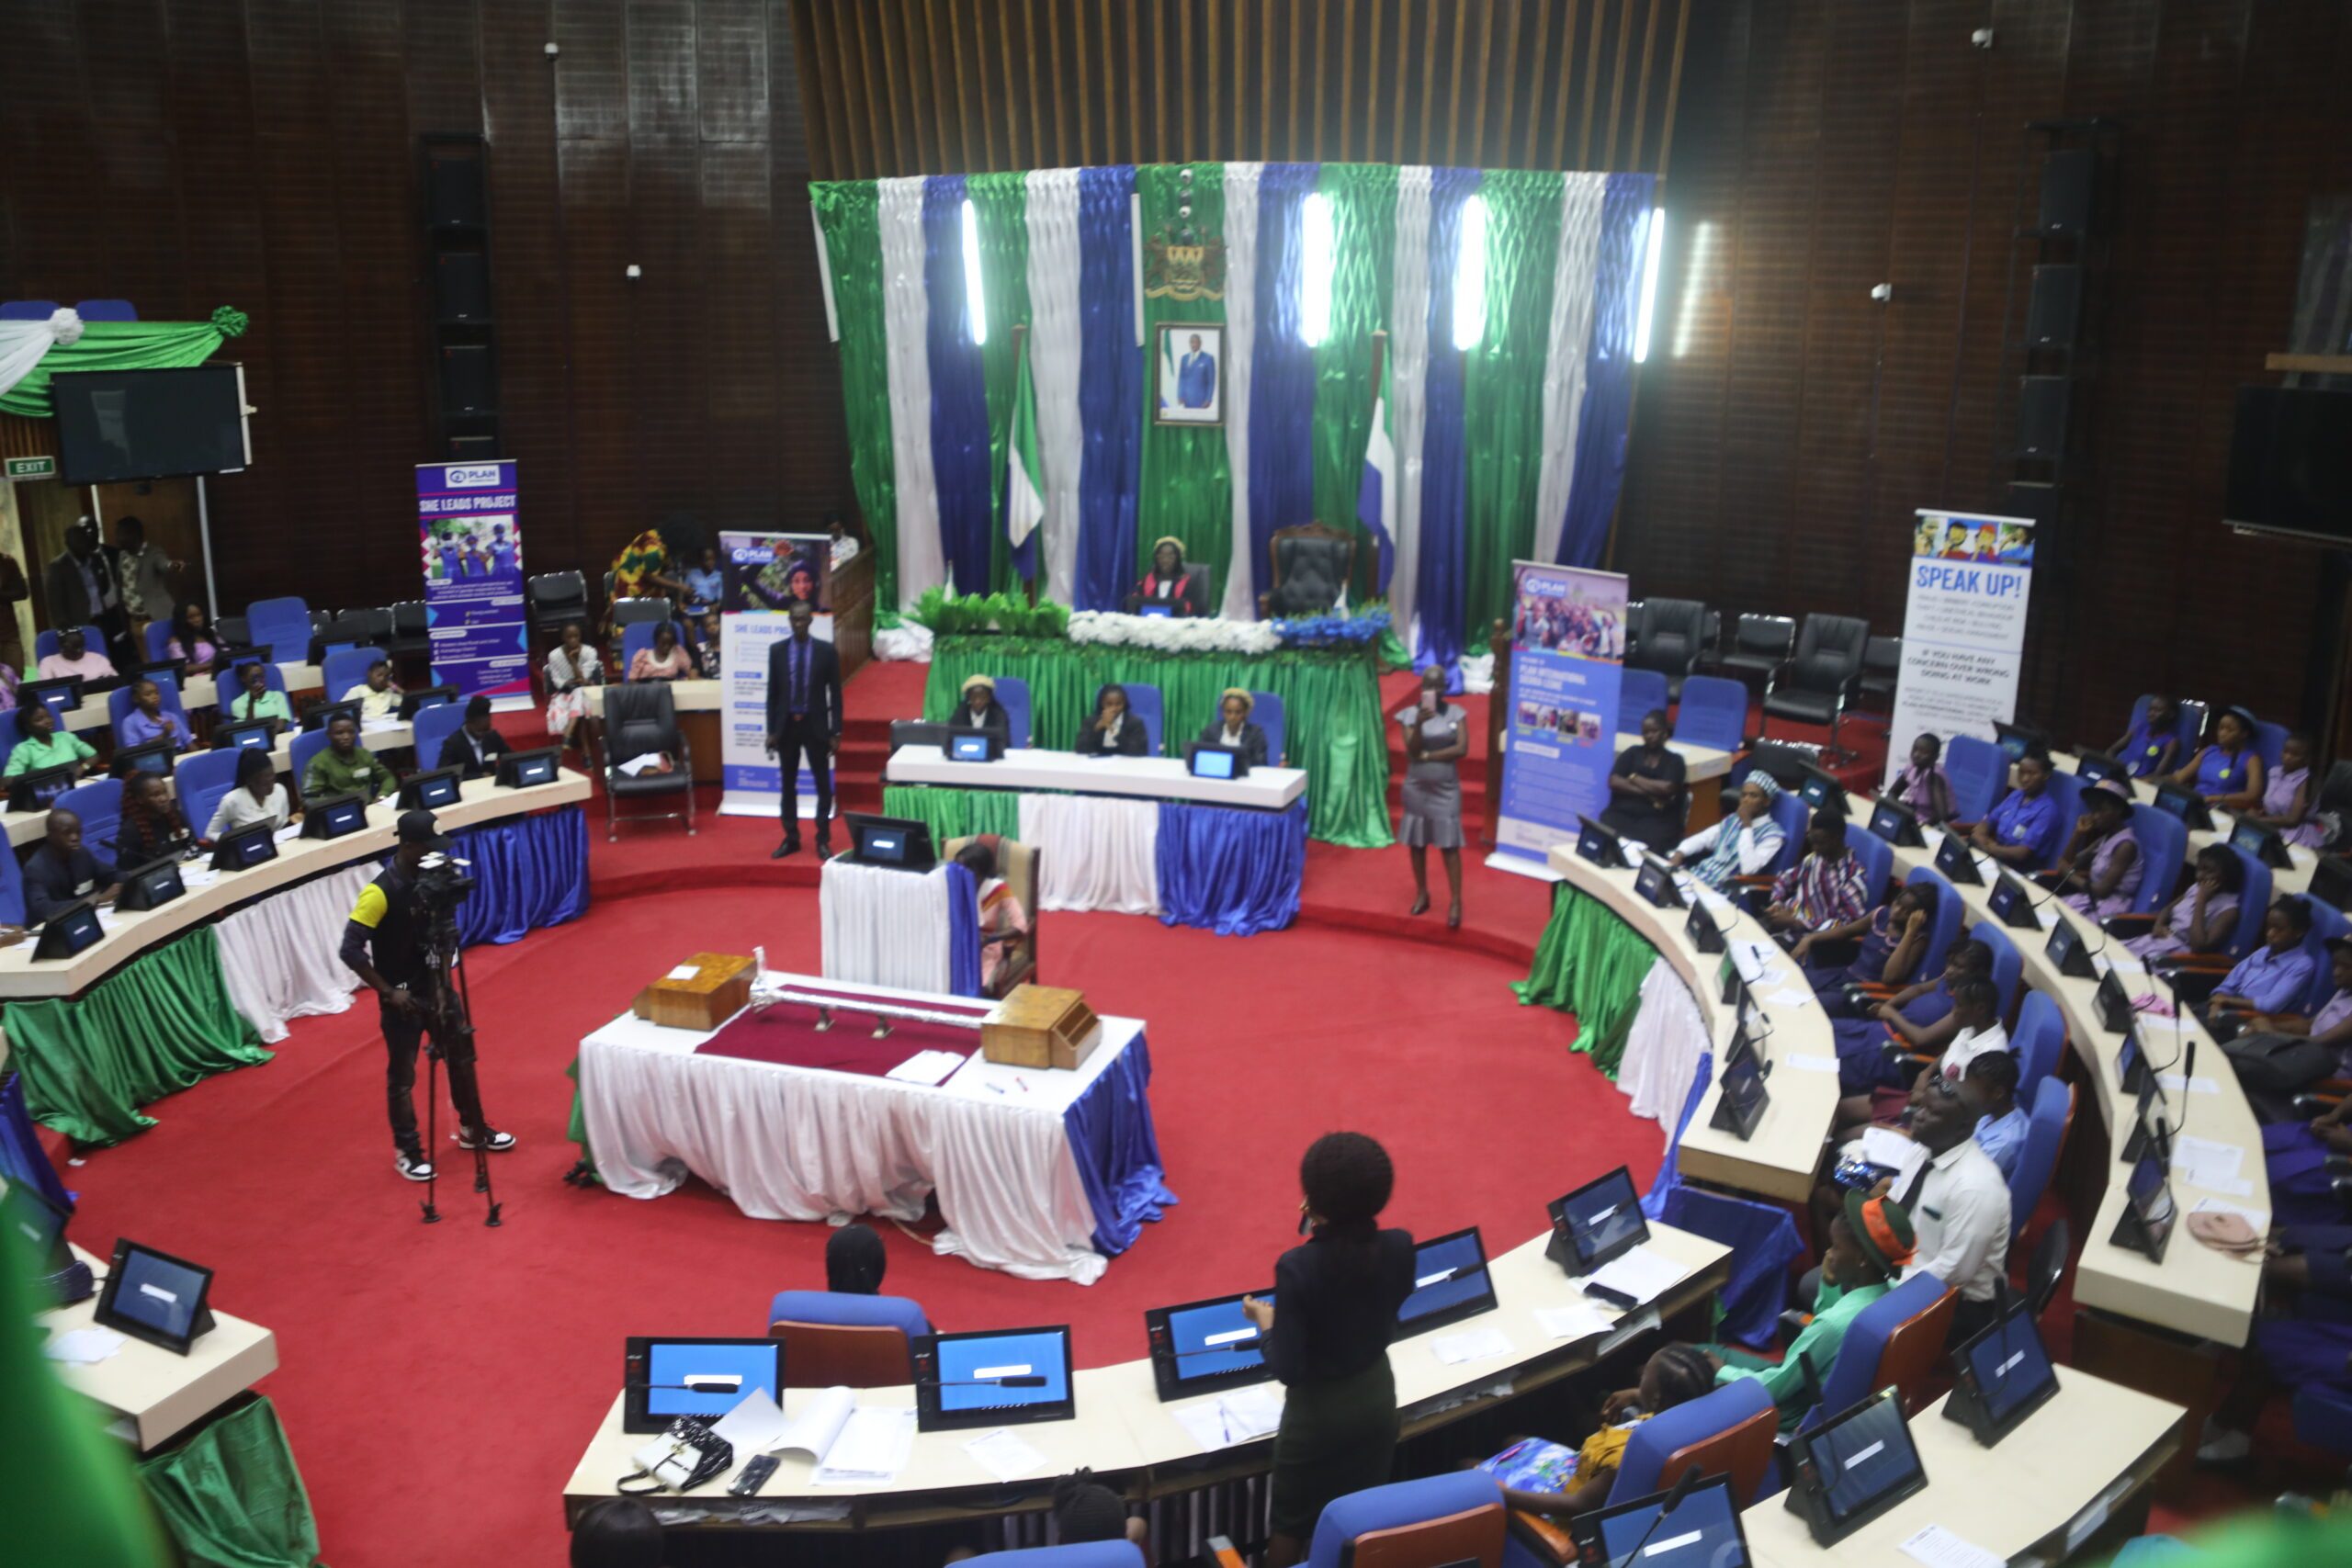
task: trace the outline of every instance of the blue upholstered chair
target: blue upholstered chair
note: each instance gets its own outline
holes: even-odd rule
[[[1621,671],[1617,732],[1621,734],[1637,734],[1645,714],[1654,709],[1663,709],[1668,706],[1668,682],[1667,675],[1657,671],[1628,667]]]
[[[78,784],[58,795],[51,808],[73,810],[81,819],[85,847],[99,856],[112,858],[120,818],[123,789],[122,780],[105,778]]]
[[[1977,922],[1968,932],[1973,939],[1983,942],[1992,950],[1993,958],[1992,979],[1998,994],[1998,1017],[2005,1020],[2010,1017],[2016,1005],[2021,979],[2021,954],[2004,927],[1997,921],[1988,919]]]
[[[1952,786],[1955,820],[1973,824],[1987,816],[2008,789],[2008,763],[2006,752],[1996,744],[1973,736],[1952,736],[1945,747],[1944,765]]]
[[[1436,1564],[1478,1563],[1483,1568],[1501,1568],[1508,1534],[1507,1514],[1500,1489],[1491,1475],[1476,1470],[1451,1472],[1420,1479],[1363,1489],[1337,1498],[1326,1506],[1315,1529],[1307,1560],[1310,1568],[1342,1568],[1375,1551],[1382,1562]]]
[[[1286,766],[1286,708],[1283,698],[1274,693],[1252,690],[1250,694],[1252,702],[1250,718],[1260,725],[1266,737],[1269,765]]]
[[[1868,831],[1863,823],[1849,821],[1846,837],[1849,852],[1861,863],[1865,876],[1865,903],[1873,909],[1886,897],[1893,869],[1893,846],[1884,840]]]
[[[369,669],[374,663],[386,658],[382,650],[373,647],[358,647],[327,654],[322,667],[322,686],[326,700],[332,702],[340,701],[352,687],[363,683]]]
[[[133,711],[131,685],[127,682],[109,691],[107,694],[109,727],[118,747],[128,746],[122,728],[125,719]],[[158,688],[162,709],[167,713],[179,715],[185,721],[186,716],[181,704],[176,682],[168,677],[153,677]]]
[[[171,622],[159,619],[150,622],[144,629],[143,637],[146,658],[149,662],[160,661],[169,657],[166,645],[174,634],[174,626]]]
[[[413,716],[413,739],[417,768],[423,772],[436,769],[443,746],[448,736],[463,726],[464,709],[451,702],[422,709]]]
[[[22,928],[27,922],[26,904],[22,877],[22,867],[14,852],[0,856],[0,923]]]
[[[2289,733],[2289,727],[2268,721],[2257,720],[2256,724],[2255,749],[2264,761],[2267,770],[2274,772],[2279,767],[2283,752],[2283,743]]]
[[[998,1568],[1147,1568],[1140,1549],[1130,1540],[1082,1542],[979,1554],[968,1561],[994,1564]]]
[[[1937,900],[1930,924],[1930,934],[1916,980],[1941,975],[1952,942],[1957,940],[1965,908],[1950,882],[1930,864],[1916,865],[1905,879],[1906,885],[1927,884],[1936,889]]]
[[[2312,915],[2312,927],[2303,942],[2303,950],[2314,959],[2313,979],[2304,1000],[2304,1010],[2315,1016],[2335,991],[2331,954],[2325,944],[2329,940],[2352,935],[2352,924],[2341,912],[2315,898],[2305,898]]]
[[[298,796],[303,793],[303,783],[310,761],[329,745],[328,730],[322,728],[298,733],[291,738],[289,747],[289,787]]]
[[[1696,1470],[1704,1475],[1729,1474],[1735,1501],[1743,1507],[1757,1498],[1770,1467],[1780,1417],[1773,1399],[1759,1380],[1744,1377],[1659,1414],[1633,1429],[1607,1500],[1609,1506],[1624,1503],[1672,1487],[1686,1471]]]
[[[2352,1456],[2352,1393],[2322,1384],[2308,1384],[2297,1390],[2292,1400],[2293,1429],[2298,1439],[2339,1456]]]
[[[1027,748],[1033,745],[1033,705],[1030,686],[1025,679],[1011,677],[992,677],[998,701],[1006,713],[1009,729],[1008,746],[1014,748]]]
[[[253,602],[247,605],[245,619],[249,643],[270,646],[275,661],[299,661],[307,655],[312,634],[311,615],[305,602],[296,595]]]
[[[2012,1032],[2012,1050],[2018,1063],[2018,1100],[2021,1105],[2030,1108],[2037,1087],[2055,1071],[2066,1037],[2063,1018],[2052,997],[2040,990],[2028,990],[2020,1005],[2016,1027]]]
[[[47,321],[58,309],[57,301],[43,299],[28,299],[0,303],[0,321]]]
[[[2130,913],[2150,914],[2170,897],[2186,874],[2187,850],[2187,826],[2180,818],[2147,802],[2135,803],[2132,810],[2132,826],[2144,869]]]
[[[2012,1210],[2010,1239],[2014,1245],[2038,1205],[2054,1169],[2071,1117],[2074,1096],[2073,1088],[2054,1076],[2044,1077],[2031,1096],[2028,1132],[2022,1152],[2008,1182]]]
[[[1956,1296],[1934,1275],[1923,1272],[1896,1286],[1853,1317],[1830,1367],[1822,1375],[1823,1403],[1805,1416],[1799,1429],[1809,1430],[1882,1389],[1892,1385],[1900,1391],[1908,1408],[1942,1356]]]
[[[54,627],[37,631],[34,655],[36,661],[57,652],[62,639],[62,632]],[[85,624],[77,629],[83,631],[87,650],[103,654],[107,651],[107,640],[100,628],[93,625]]]
[[[85,323],[95,321],[116,322],[136,322],[139,319],[134,304],[130,300],[120,299],[94,299],[78,301],[74,310]]]
[[[656,627],[663,623],[657,620],[630,623],[622,627],[621,670],[625,680],[638,652],[652,647]],[[679,646],[688,647],[682,626],[673,621],[669,623],[678,637]]]
[[[769,1314],[769,1335],[786,1342],[785,1362],[787,1381],[794,1387],[890,1387],[910,1381],[910,1340],[933,1332],[918,1303],[902,1297],[828,1292],[786,1291],[774,1295]]]
[[[174,786],[183,813],[192,832],[204,836],[220,800],[234,785],[237,764],[243,752],[237,749],[201,750],[183,757],[175,767]]]
[[[1724,751],[1737,750],[1743,739],[1749,699],[1748,690],[1743,682],[1719,676],[1691,674],[1682,682],[1675,725],[1676,739]]]
[[[1155,684],[1121,682],[1128,700],[1130,713],[1144,728],[1147,739],[1146,755],[1162,756],[1163,696],[1160,688]],[[1099,705],[1101,691],[1098,687],[1095,702]],[[1091,706],[1088,715],[1090,720],[1096,708]]]

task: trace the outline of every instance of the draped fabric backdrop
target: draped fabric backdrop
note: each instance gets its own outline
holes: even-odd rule
[[[1317,520],[1352,533],[1371,420],[1373,333],[1386,332],[1398,491],[1389,606],[1419,660],[1448,663],[1483,646],[1486,623],[1503,612],[1513,558],[1598,563],[1622,483],[1634,330],[1655,183],[1649,175],[1356,164],[1204,163],[842,182],[811,187],[839,335],[854,486],[876,548],[882,602],[903,608],[951,577],[958,592],[1008,585],[1003,502],[1017,327],[1025,326],[1045,489],[1038,592],[1078,608],[1117,608],[1158,536],[1175,536],[1215,575],[1223,614],[1254,617],[1276,529]],[[1158,323],[1220,324],[1222,428],[1156,425]],[[1154,239],[1174,237],[1187,194],[1200,241],[1224,247],[1221,299],[1147,296],[1137,258]],[[1483,331],[1470,349],[1454,344],[1464,204],[1476,195],[1486,207]],[[1316,194],[1330,204],[1332,243],[1329,325],[1308,342],[1306,200]],[[962,246],[962,204],[976,216],[987,341],[973,344]],[[1378,566],[1368,540],[1360,553],[1355,593],[1370,592]]]

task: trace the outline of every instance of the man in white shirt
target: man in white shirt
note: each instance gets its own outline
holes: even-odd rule
[[[1903,1190],[1894,1194],[1912,1216],[1917,1243],[1914,1262],[1904,1271],[1904,1280],[1921,1272],[1931,1273],[1960,1292],[1950,1337],[1955,1344],[1991,1322],[1996,1280],[2005,1278],[2011,1214],[2007,1184],[1996,1167],[1973,1138],[1974,1118],[1952,1080],[1938,1074],[1915,1095],[1910,1132],[1931,1154],[1928,1163]]]

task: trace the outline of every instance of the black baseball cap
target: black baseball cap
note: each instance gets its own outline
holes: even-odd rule
[[[431,811],[420,808],[403,812],[397,820],[396,834],[399,842],[422,844],[430,849],[446,851],[449,846],[449,840],[438,831],[435,818]]]

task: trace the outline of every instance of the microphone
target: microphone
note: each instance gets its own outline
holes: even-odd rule
[[[747,1385],[741,1379],[731,1382],[722,1379],[706,1378],[669,1383],[630,1380],[627,1385],[629,1389],[667,1392],[684,1392],[700,1394],[728,1394],[744,1392]]]
[[[1701,1480],[1700,1467],[1694,1464],[1684,1470],[1666,1496],[1657,1514],[1631,1550],[1623,1555],[1611,1558],[1611,1568],[1637,1562],[1650,1540],[1669,1516],[1673,1514]]]
[[[934,1388],[980,1387],[998,1388],[1041,1388],[1046,1386],[1048,1380],[1043,1374],[1015,1373],[998,1376],[965,1379],[916,1378],[916,1386]]]
[[[1172,1354],[1179,1359],[1205,1356],[1239,1353],[1254,1350],[1262,1343],[1263,1336],[1253,1330],[1244,1337],[1221,1343],[1205,1345],[1187,1349],[1175,1350]]]

